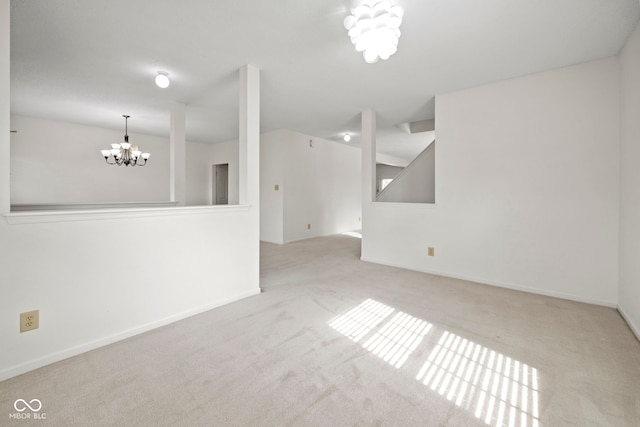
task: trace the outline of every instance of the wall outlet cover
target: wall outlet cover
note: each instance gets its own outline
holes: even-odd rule
[[[34,311],[24,312],[20,314],[20,333],[40,328],[39,327],[39,310],[32,310]]]

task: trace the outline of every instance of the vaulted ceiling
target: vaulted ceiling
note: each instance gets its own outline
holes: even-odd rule
[[[129,131],[168,136],[170,104],[175,101],[187,104],[187,140],[198,142],[217,142],[238,138],[238,68],[247,62],[261,69],[262,131],[284,128],[338,141],[346,131],[356,134],[351,144],[358,145],[359,113],[369,107],[377,111],[380,131],[379,150],[398,157],[410,155],[415,135],[402,134],[395,125],[434,117],[434,95],[618,54],[640,17],[638,0],[396,0],[405,10],[398,52],[388,60],[368,65],[350,42],[342,21],[354,4],[349,0],[228,0],[11,0],[11,113],[117,129],[123,127],[121,114],[130,114]],[[166,89],[157,89],[153,80],[158,70],[168,71],[172,85]]]

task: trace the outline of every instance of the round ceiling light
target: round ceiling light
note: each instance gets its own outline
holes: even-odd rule
[[[351,135],[348,133],[346,133],[343,138],[345,142],[349,142],[351,139]]]
[[[166,88],[170,85],[170,81],[168,77],[168,73],[163,71],[158,71],[155,80],[156,85],[161,88]]]

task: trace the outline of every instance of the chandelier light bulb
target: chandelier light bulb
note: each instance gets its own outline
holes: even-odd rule
[[[166,88],[170,85],[170,81],[168,77],[168,73],[163,71],[158,71],[155,80],[156,85],[161,88]]]
[[[357,51],[363,53],[364,58],[367,63],[375,63],[380,59],[385,60],[397,52],[398,41],[401,34],[399,29],[405,11],[400,7],[395,5],[389,0],[360,0],[360,4],[351,10],[351,14],[344,19],[344,26],[348,30],[348,34]]]

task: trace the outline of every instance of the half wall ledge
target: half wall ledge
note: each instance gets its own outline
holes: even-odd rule
[[[224,214],[238,212],[245,212],[250,210],[251,205],[214,205],[216,206],[160,207],[128,207],[91,209],[65,210],[47,210],[14,212],[3,214],[5,221],[11,225],[46,223],[116,219],[137,218],[167,216],[192,215],[201,215]]]

